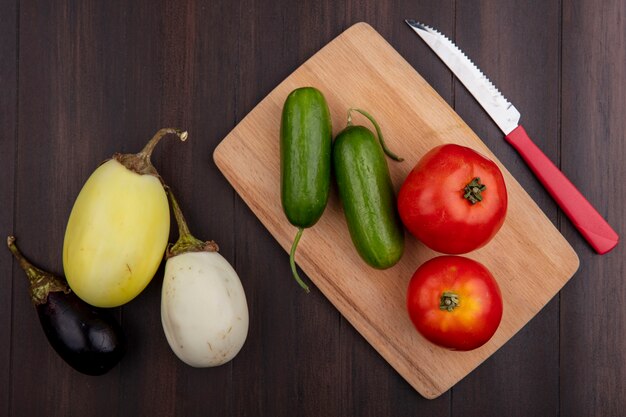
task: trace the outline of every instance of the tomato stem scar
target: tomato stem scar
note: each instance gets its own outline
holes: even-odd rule
[[[464,193],[463,197],[469,201],[473,205],[479,202],[483,199],[481,192],[486,190],[486,185],[480,183],[480,178],[476,176],[471,182],[466,185],[464,189]]]
[[[457,293],[450,291],[444,291],[441,297],[440,302],[440,307],[439,305],[440,310],[445,311],[451,312],[460,305],[460,299]]]

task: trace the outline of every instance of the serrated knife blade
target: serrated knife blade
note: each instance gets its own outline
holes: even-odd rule
[[[519,124],[520,113],[500,92],[467,56],[448,38],[433,28],[413,20],[405,21],[440,58],[475,98],[504,133],[506,139],[519,153],[537,177],[582,235],[599,254],[607,253],[619,243],[619,237],[613,229],[572,183],[566,177],[532,141],[523,127]]]
[[[452,42],[441,33],[430,27],[411,20],[406,20],[409,25],[440,58],[478,101],[504,133],[508,134],[517,127],[520,119],[520,113],[499,91],[465,54]]]

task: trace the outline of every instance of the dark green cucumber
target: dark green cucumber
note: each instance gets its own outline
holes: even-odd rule
[[[400,259],[404,250],[404,231],[397,210],[395,196],[384,151],[395,160],[402,160],[389,152],[384,143],[378,126],[368,113],[357,110],[372,120],[378,132],[380,143],[368,128],[361,126],[352,126],[349,117],[349,125],[336,137],[333,147],[333,166],[339,194],[352,240],[360,256],[371,266],[378,269],[386,269],[396,264]]]
[[[302,87],[291,92],[284,103],[281,122],[280,137],[281,185],[281,204],[289,222],[298,228],[290,253],[290,263],[294,277],[308,293],[308,286],[300,279],[295,266],[295,251],[304,229],[313,226],[320,218],[327,204],[330,186],[331,166],[332,131],[329,108],[322,93],[313,87]]]

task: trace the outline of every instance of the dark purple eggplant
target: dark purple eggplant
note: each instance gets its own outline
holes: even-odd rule
[[[21,253],[15,244],[15,238],[9,235],[7,242],[9,248],[30,281],[30,295],[39,317],[43,329],[50,343],[57,353],[75,370],[88,375],[102,375],[114,367],[122,358],[126,349],[126,339],[120,326],[113,316],[106,311],[94,307],[84,302],[72,292],[65,280],[32,265]]]

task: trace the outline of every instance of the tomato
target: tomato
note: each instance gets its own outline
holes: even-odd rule
[[[448,254],[462,254],[480,248],[490,241],[504,223],[507,209],[507,192],[503,176],[496,164],[472,149],[454,144],[446,144],[434,148],[424,155],[407,177],[402,185],[398,195],[398,210],[402,221],[411,234],[435,251]]]
[[[480,347],[491,338],[500,324],[503,308],[501,293],[498,284],[487,268],[477,261],[458,256],[439,256],[424,263],[415,272],[409,284],[407,296],[407,308],[411,320],[419,332],[428,340],[440,346],[455,350],[470,350]]]

